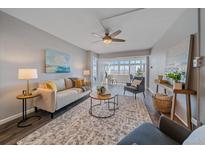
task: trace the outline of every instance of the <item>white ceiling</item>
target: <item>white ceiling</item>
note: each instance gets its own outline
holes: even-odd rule
[[[124,51],[138,50],[151,48],[163,35],[168,29],[175,21],[186,9],[145,9],[138,11],[133,12],[125,15],[119,16],[102,21],[105,27],[109,28],[110,31],[113,32],[119,29],[123,32],[117,37],[127,40],[123,43],[113,43],[107,46],[101,42],[96,43],[92,43],[100,39],[90,34],[93,32],[100,34],[105,33],[99,21],[101,19],[105,18],[125,12],[132,10],[131,8],[127,9],[90,9],[86,9],[0,9],[3,11],[32,25],[58,37],[77,46],[86,50],[90,50],[99,53],[106,53]]]

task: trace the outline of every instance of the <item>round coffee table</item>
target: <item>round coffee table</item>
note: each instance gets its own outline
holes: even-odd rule
[[[110,95],[100,95],[96,93],[98,92],[91,92],[90,95],[90,109],[89,111],[90,115],[91,115],[97,118],[108,118],[114,115],[115,115],[115,110],[117,109],[116,106],[118,106],[118,94],[111,93]],[[94,113],[93,114],[93,109],[98,109],[96,108],[102,105],[103,102],[106,106],[107,104],[107,111],[109,114],[105,115],[101,116],[103,115],[98,115]],[[93,99],[99,101],[101,102],[99,104],[95,104],[93,103]],[[113,106],[113,108],[110,108],[111,103]]]

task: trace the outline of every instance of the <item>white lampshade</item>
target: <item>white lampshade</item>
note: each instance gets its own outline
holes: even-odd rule
[[[84,70],[83,73],[84,76],[89,76],[90,74],[90,70]]]
[[[38,78],[37,69],[19,69],[18,72],[18,79],[26,80],[33,79],[37,79]]]

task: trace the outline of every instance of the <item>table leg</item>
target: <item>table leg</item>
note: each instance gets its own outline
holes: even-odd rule
[[[118,104],[118,94],[117,96],[117,106]]]
[[[165,88],[164,89],[164,94],[167,94],[167,92]]]
[[[187,118],[187,122],[188,128],[192,130],[191,116],[191,109],[190,96],[188,93],[186,96],[186,106]]]
[[[115,103],[116,105],[115,96],[114,98],[114,115],[115,113]]]
[[[91,100],[90,109],[90,113],[92,116],[92,97]]]
[[[28,119],[27,116],[26,108],[27,110],[26,104],[26,102],[27,104],[26,99],[22,99],[22,120],[19,122],[18,122],[17,126],[20,127],[27,127],[32,125],[33,124],[28,124],[24,125],[21,123],[23,123]],[[31,118],[30,116],[29,118]],[[21,126],[21,124],[22,124],[22,125]]]
[[[109,101],[109,99],[107,100],[108,102],[107,101],[108,104],[108,110],[110,110]]]
[[[24,104],[25,104],[24,108],[25,108],[24,110],[25,114],[24,112],[25,118],[26,121],[27,117],[27,101],[28,100],[24,99]]]
[[[158,93],[159,85],[157,83],[156,88],[156,93]]]
[[[24,105],[25,107],[24,103],[25,105],[24,100],[23,98],[22,101],[22,116],[23,120],[25,120],[24,109]]]
[[[174,120],[175,109],[176,103],[177,94],[174,93],[174,94],[172,102],[171,115],[171,120]]]

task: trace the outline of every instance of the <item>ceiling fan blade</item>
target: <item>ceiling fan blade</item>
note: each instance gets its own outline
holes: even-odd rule
[[[110,37],[115,37],[121,33],[123,31],[119,30],[115,32],[110,35]]]
[[[98,40],[98,41],[91,42],[94,44],[95,43],[102,42],[102,40]]]
[[[102,38],[104,37],[100,35],[95,33],[90,33],[93,35],[100,38]]]
[[[125,40],[123,39],[112,38],[112,42],[125,42]]]

